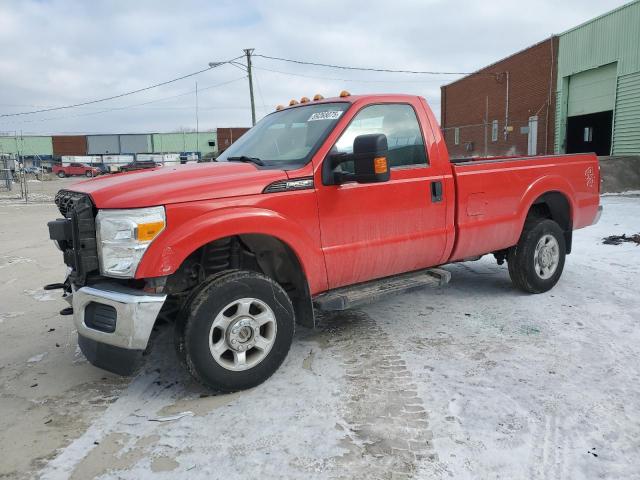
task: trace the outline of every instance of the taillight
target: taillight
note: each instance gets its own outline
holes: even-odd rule
[[[599,161],[598,162],[598,180],[597,178],[598,184],[598,190],[599,196],[602,192],[602,182],[601,173],[601,169]]]

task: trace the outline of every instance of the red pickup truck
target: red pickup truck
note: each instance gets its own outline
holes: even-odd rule
[[[297,101],[266,116],[212,163],[178,166],[120,176],[102,177],[59,192],[55,199],[63,218],[49,222],[50,235],[63,252],[70,274],[64,283],[47,286],[62,289],[71,306],[60,313],[73,314],[82,351],[94,365],[126,375],[147,346],[152,329],[158,318],[174,321],[177,351],[189,371],[201,383],[216,390],[229,391],[253,387],[268,378],[284,360],[292,341],[295,323],[314,326],[314,309],[337,310],[353,307],[386,294],[447,282],[447,272],[433,267],[493,254],[500,265],[506,261],[514,286],[529,293],[542,293],[552,288],[560,278],[567,254],[571,251],[573,230],[594,224],[599,216],[599,168],[596,156],[587,154],[451,161],[436,120],[423,97],[402,95],[342,95],[338,98]]]
[[[68,165],[54,165],[52,168],[52,173],[56,174],[59,178],[64,178],[68,176],[79,175],[89,177],[93,177],[98,176],[101,172],[99,168],[93,167],[80,163],[71,163]]]

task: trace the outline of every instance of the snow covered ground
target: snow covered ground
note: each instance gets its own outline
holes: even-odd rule
[[[169,328],[159,328],[144,369],[133,379],[123,384],[101,374],[75,355],[72,339],[65,357],[52,350],[35,364],[27,362],[42,351],[20,349],[0,372],[0,399],[30,398],[19,383],[32,381],[20,369],[41,369],[62,379],[81,377],[67,394],[79,397],[75,405],[54,407],[36,431],[46,435],[48,417],[58,422],[57,415],[82,417],[49,454],[14,475],[47,479],[78,478],[219,478],[223,479],[422,478],[527,479],[640,478],[640,245],[602,245],[603,236],[640,232],[640,195],[603,197],[604,213],[599,225],[575,232],[573,252],[568,258],[561,281],[550,293],[532,296],[513,290],[505,266],[497,266],[492,258],[449,266],[453,279],[446,288],[407,294],[354,311],[323,317],[317,331],[299,329],[292,349],[282,368],[267,383],[249,391],[228,395],[211,396],[194,384],[176,364]],[[32,279],[19,287],[26,301],[9,309],[0,323],[0,337],[21,320],[41,283]],[[63,392],[39,394],[37,402],[62,403]],[[12,275],[11,270],[29,267],[29,262],[6,263],[1,275]],[[101,375],[110,385],[90,397],[79,392],[98,389]],[[13,403],[1,404],[2,417],[12,414]],[[37,302],[40,309],[55,309],[56,303]],[[55,325],[72,338],[71,326]],[[0,419],[0,443],[7,431]],[[12,455],[35,455],[26,448]]]

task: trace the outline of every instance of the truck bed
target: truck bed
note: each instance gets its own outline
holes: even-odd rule
[[[570,214],[569,225],[575,229],[590,225],[597,214],[599,199],[599,173],[597,159],[594,154],[577,154],[528,157],[473,158],[451,163],[457,193],[456,212],[456,239],[450,260],[454,261],[504,249],[515,245],[518,241],[528,210],[544,192],[549,192],[568,203]]]

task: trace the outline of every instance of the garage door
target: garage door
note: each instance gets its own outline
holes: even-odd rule
[[[569,84],[568,107],[568,116],[573,116],[582,115],[612,110],[614,109],[617,69],[617,64],[613,63],[599,68],[589,70],[570,76]]]

